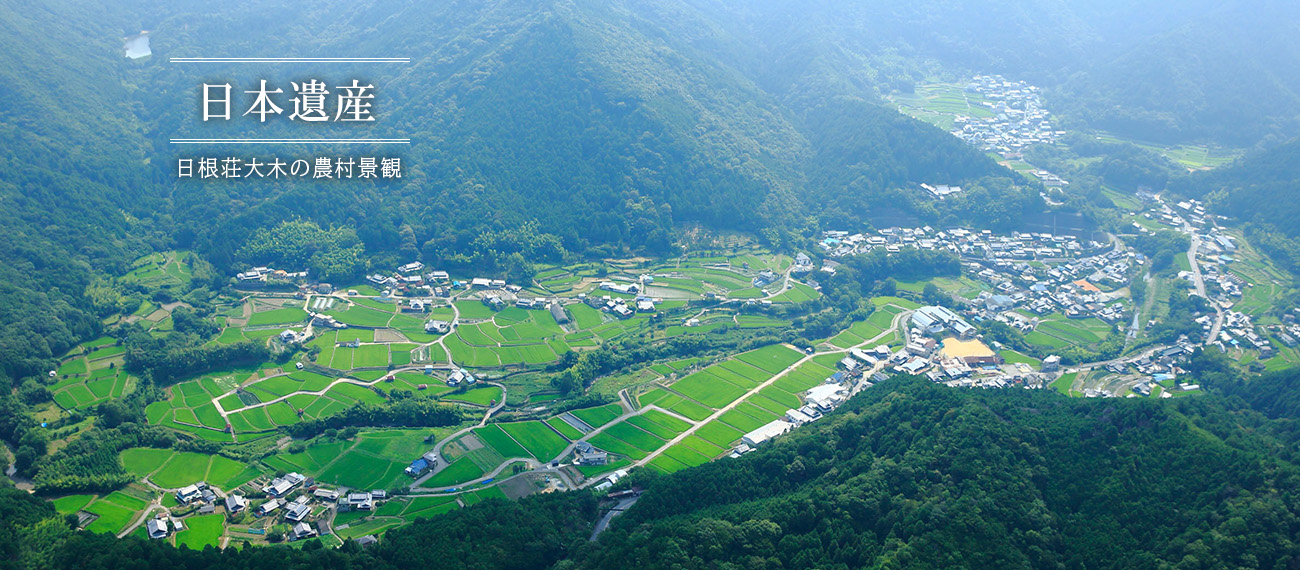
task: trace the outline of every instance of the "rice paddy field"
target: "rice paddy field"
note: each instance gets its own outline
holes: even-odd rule
[[[225,514],[211,514],[187,517],[184,521],[186,528],[173,535],[176,546],[184,545],[194,550],[201,550],[206,546],[219,547],[219,541],[225,530],[224,522]]]
[[[404,468],[432,447],[424,440],[433,430],[423,429],[364,430],[354,440],[338,441],[320,438],[299,453],[281,452],[261,461],[272,469],[299,472],[312,477],[323,483],[361,489],[389,489],[410,482]]]
[[[254,465],[250,465],[221,456],[151,448],[132,448],[122,452],[119,457],[124,469],[142,478],[147,478],[157,486],[167,489],[175,489],[202,481],[224,490],[232,490],[264,474],[266,470]]]
[[[89,408],[108,401],[120,398],[132,391],[138,381],[135,377],[128,375],[125,370],[117,367],[103,367],[88,371],[84,359],[77,358],[68,362],[81,364],[64,365],[60,367],[65,377],[49,388],[55,402],[61,407],[68,410]]]
[[[175,288],[188,286],[192,279],[191,258],[192,254],[187,251],[180,250],[154,253],[140,258],[134,261],[129,272],[122,276],[123,281],[151,289],[158,288]]]
[[[568,305],[565,311],[574,316],[570,326],[576,325],[577,331],[569,332],[558,323],[548,310],[528,310],[512,307],[494,313],[481,304],[471,312],[472,302],[456,302],[464,318],[467,312],[482,321],[461,325],[443,341],[457,364],[474,367],[527,366],[550,363],[557,359],[558,355],[575,347],[595,346],[600,341],[608,340],[646,327],[648,315],[640,315],[628,320],[606,320],[602,313],[585,305]]]
[[[1099,343],[1110,335],[1112,326],[1092,316],[1086,319],[1069,319],[1058,313],[1054,313],[1043,317],[1036,329],[1026,335],[1026,340],[1032,344],[1052,349],[1058,349],[1074,345],[1093,345]]]
[[[986,99],[979,94],[965,92],[964,85],[953,83],[938,83],[926,85],[919,85],[912,94],[893,95],[892,100],[901,112],[919,120],[927,122],[945,130],[952,130],[955,125],[955,117],[960,116],[982,118],[993,117],[992,111],[981,105]]]
[[[305,310],[295,307],[288,307],[253,313],[248,322],[249,327],[297,324],[306,321],[308,316]]]

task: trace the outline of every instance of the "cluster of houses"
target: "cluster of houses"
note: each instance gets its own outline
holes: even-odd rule
[[[382,490],[363,491],[330,489],[317,486],[314,480],[297,473],[288,473],[283,476],[274,478],[261,489],[269,498],[251,510],[254,517],[263,518],[282,513],[284,521],[291,525],[288,537],[291,541],[310,538],[329,532],[326,521],[321,518],[312,523],[313,502],[345,512],[351,510],[369,511],[375,509],[378,504],[387,499],[387,492]],[[248,501],[242,496],[231,494],[226,499],[226,507],[229,513],[238,513],[249,507]]]
[[[1116,374],[1127,374],[1131,366],[1143,380],[1132,387],[1131,393],[1116,394],[1105,389],[1084,389],[1084,397],[1150,396],[1156,384],[1176,379],[1183,371],[1177,366],[1179,359],[1193,351],[1194,347],[1184,339],[1172,346],[1160,349],[1126,364],[1113,363],[1105,367],[1106,371]],[[1198,385],[1182,385],[1181,390],[1187,391],[1200,389]],[[1168,398],[1174,395],[1166,388],[1159,397]]]
[[[578,294],[579,300],[591,307],[612,315],[620,319],[630,318],[637,313],[652,313],[656,311],[656,304],[663,300],[639,295],[630,300],[619,297],[614,297],[607,295],[602,296]]]
[[[884,344],[869,348],[853,348],[838,364],[848,374],[858,374],[865,370],[888,369],[901,374],[924,376],[934,382],[957,387],[1004,387],[1014,385],[1041,387],[1046,384],[1047,374],[1059,370],[1060,357],[1053,355],[1044,359],[1041,372],[1036,372],[1026,365],[1004,366],[1004,360],[994,352],[947,357],[935,336],[948,336],[960,339],[969,339],[975,335],[975,330],[963,317],[944,307],[928,306],[913,311],[909,341],[904,346],[893,349]]]
[[[845,257],[880,249],[893,253],[908,247],[926,250],[948,251],[964,258],[983,260],[1059,260],[1080,257],[1088,251],[1102,249],[1104,245],[1094,241],[1082,243],[1073,235],[1055,235],[1046,233],[1014,232],[1008,235],[998,235],[989,230],[971,230],[960,228],[937,230],[929,226],[915,228],[903,228],[895,227],[880,229],[873,234],[853,233],[841,230],[826,230],[818,245],[829,258]]]
[[[866,374],[866,369],[856,366],[851,370],[837,371],[825,379],[823,383],[813,387],[804,393],[802,407],[786,410],[783,416],[743,435],[740,442],[728,456],[734,458],[749,452],[770,440],[799,426],[816,421],[837,408],[859,391],[871,387],[874,383],[887,379],[882,373]]]
[[[1027,332],[1037,327],[1037,320],[1012,310],[1019,307],[1038,316],[1058,312],[1072,319],[1096,318],[1113,324],[1123,320],[1125,308],[1117,295],[1103,292],[1095,283],[1124,284],[1135,268],[1146,263],[1143,254],[1120,247],[1108,247],[1096,242],[1081,243],[1072,236],[1055,236],[1051,234],[1014,232],[1007,236],[997,236],[988,230],[977,232],[959,228],[937,232],[928,226],[921,228],[887,228],[872,236],[829,230],[821,245],[829,256],[849,255],[881,247],[893,252],[907,246],[927,250],[947,250],[962,257],[970,274],[991,285],[991,289],[972,300],[970,315],[979,320],[995,319]],[[958,336],[969,336],[973,329],[959,324]],[[934,323],[925,323],[921,329],[936,327]]]
[[[923,183],[919,186],[924,192],[928,196],[938,200],[943,200],[950,196],[961,193],[964,189],[960,186],[940,185],[932,185]]]
[[[289,473],[283,476],[275,478],[261,489],[269,498],[250,511],[257,518],[266,517],[277,511],[283,511],[285,521],[292,524],[289,536],[290,541],[318,536],[323,530],[324,521],[320,527],[306,524],[305,519],[311,514],[310,497],[304,494],[291,501],[286,498],[301,486],[313,487],[315,482],[299,473]],[[180,506],[198,506],[194,512],[198,515],[213,514],[218,505],[224,506],[227,513],[233,515],[249,510],[250,502],[245,496],[232,492],[221,499],[204,481],[179,488],[173,495]],[[150,538],[161,539],[182,528],[184,519],[176,519],[168,512],[146,521],[146,532]],[[318,497],[322,491],[316,490]]]
[[[992,284],[997,293],[983,292],[973,300],[972,307],[977,318],[998,320],[1026,332],[1034,329],[1040,320],[1010,309],[1022,307],[1024,312],[1041,316],[1058,313],[1072,319],[1097,318],[1109,324],[1123,322],[1126,309],[1119,293],[1103,291],[1096,283],[1109,284],[1112,289],[1128,281],[1128,274],[1146,261],[1140,255],[1116,250],[1104,255],[1070,261],[1050,268],[1037,267],[1022,263],[971,263],[968,269],[982,280]]]
[[[1209,339],[1209,344],[1217,346],[1225,352],[1231,348],[1253,349],[1259,351],[1259,359],[1267,359],[1275,356],[1275,350],[1269,338],[1258,333],[1255,325],[1250,315],[1232,310],[1223,310],[1224,322],[1216,339]],[[1208,333],[1211,329],[1214,316],[1207,315],[1196,319]],[[1285,332],[1278,334],[1278,339],[1289,346],[1294,346],[1296,342],[1295,337]],[[1300,332],[1300,325],[1290,325],[1294,332]]]
[[[259,282],[276,282],[293,283],[305,280],[308,276],[308,271],[291,272],[262,266],[260,267],[255,267],[243,272],[236,273],[236,280],[242,285],[255,284]]]
[[[1030,313],[1044,315],[1059,312],[1070,318],[1096,317],[1108,323],[1122,322],[1125,309],[1117,294],[1104,292],[1096,283],[1109,284],[1114,289],[1127,282],[1134,271],[1146,262],[1143,255],[1127,248],[1107,246],[1095,241],[1082,242],[1073,236],[1025,232],[997,235],[988,230],[974,231],[958,228],[938,231],[927,226],[919,228],[885,228],[872,235],[834,230],[826,231],[820,245],[828,257],[835,258],[881,248],[894,253],[906,247],[948,251],[962,257],[969,274],[989,284],[991,288],[972,300],[970,315],[978,320],[996,319],[1026,331],[1033,330],[1038,320],[1011,310],[1019,307]],[[828,260],[820,270],[833,274],[836,262]]]
[[[450,279],[449,273],[441,270],[426,271],[426,266],[421,262],[415,261],[401,266],[393,273],[376,273],[366,276],[366,280],[374,286],[391,294],[416,295],[427,295],[440,298],[449,298],[452,288],[465,286]]]
[[[956,117],[953,134],[965,141],[984,150],[997,152],[1005,158],[1013,158],[1024,149],[1032,145],[1056,142],[1065,132],[1054,128],[1049,113],[1043,105],[1039,88],[1022,81],[1010,81],[999,75],[977,76],[964,88],[967,93],[980,95],[984,100],[978,103],[992,113],[992,117],[982,118],[963,116]]]

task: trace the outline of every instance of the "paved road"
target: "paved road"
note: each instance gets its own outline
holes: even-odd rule
[[[626,497],[618,500],[614,506],[603,516],[597,522],[588,541],[595,541],[599,535],[607,528],[611,520],[624,512],[637,502],[640,497],[639,496]]]
[[[1182,230],[1190,236],[1190,246],[1187,253],[1193,279],[1194,288],[1199,296],[1206,298],[1206,290],[1196,254],[1199,249],[1201,242],[1200,238],[1196,231],[1189,224],[1185,224]]]
[[[1193,279],[1193,283],[1197,294],[1204,298],[1208,299],[1203,277],[1196,254],[1199,250],[1202,243],[1198,234],[1189,224],[1185,224],[1183,229],[1190,236],[1191,242],[1188,253],[1188,259]],[[1224,319],[1223,311],[1216,303],[1212,303],[1215,313],[1215,318],[1206,340],[1207,344],[1213,342],[1218,336],[1221,330]]]

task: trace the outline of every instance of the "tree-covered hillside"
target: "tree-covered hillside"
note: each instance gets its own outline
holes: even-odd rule
[[[1246,156],[1230,166],[1207,172],[1199,172],[1170,179],[1169,188],[1177,193],[1206,200],[1212,210],[1247,224],[1248,237],[1276,259],[1293,270],[1300,267],[1300,225],[1296,221],[1300,216],[1300,138],[1285,144]]]
[[[314,235],[305,267],[331,280],[359,276],[370,267],[417,259],[454,270],[527,274],[527,264],[585,257],[670,253],[685,225],[748,232],[781,249],[803,241],[816,230],[864,223],[883,206],[900,207],[930,224],[968,223],[1002,229],[1042,207],[1034,188],[951,136],[884,108],[879,97],[928,80],[997,72],[1041,82],[1076,122],[1155,136],[1255,140],[1294,125],[1292,55],[1268,38],[1287,37],[1295,6],[1272,0],[1260,3],[1261,19],[1247,6],[1146,2],[852,2],[828,0],[798,5],[772,0],[740,4],[715,0],[501,0],[493,2],[268,2],[222,6],[191,0],[115,4],[94,0],[55,0],[38,7],[4,1],[1,30],[12,55],[0,69],[0,130],[8,142],[0,177],[8,239],[0,249],[0,315],[14,336],[0,343],[0,365],[11,377],[38,374],[75,339],[91,336],[122,294],[101,282],[150,249],[192,249],[224,272],[284,260],[262,255],[267,238],[302,231]],[[205,125],[198,111],[201,83],[231,81],[239,94],[264,79],[278,89],[308,77],[335,84],[358,78],[376,84],[376,122],[368,125],[290,123],[283,115],[261,123],[247,116]],[[403,159],[403,178],[372,180],[176,180],[176,159],[202,156],[313,158],[391,156]],[[410,137],[410,147],[297,145],[212,147],[169,144],[173,137],[289,137]],[[180,64],[170,57],[341,56],[411,57],[402,65]],[[938,205],[917,198],[916,183],[959,184],[979,191]],[[122,58],[120,40],[148,29],[154,55],[139,61]],[[1193,40],[1211,36],[1222,50],[1203,55]]]
[[[120,19],[107,5],[81,6],[77,3],[29,4],[0,2],[0,31],[7,56],[0,70],[0,176],[0,337],[0,376],[21,377],[45,372],[52,357],[58,357],[81,340],[98,331],[101,313],[86,293],[103,273],[121,271],[137,256],[162,243],[155,228],[141,220],[156,214],[157,171],[150,167],[140,124],[130,110],[136,105],[120,56]]]
[[[0,316],[6,324],[0,366],[13,378],[39,374],[78,340],[97,334],[100,319],[120,310],[121,289],[107,281],[149,250],[192,249],[222,273],[274,262],[332,280],[359,277],[371,266],[418,259],[444,267],[502,274],[524,265],[579,257],[669,253],[683,224],[756,233],[780,248],[834,201],[859,221],[869,212],[856,202],[942,174],[946,183],[965,183],[997,172],[997,165],[943,133],[880,108],[867,92],[812,92],[821,106],[833,95],[853,98],[834,108],[843,120],[784,102],[738,65],[682,40],[680,31],[706,22],[697,13],[678,21],[654,20],[636,3],[503,1],[490,3],[376,4],[275,2],[221,7],[194,1],[115,4],[86,0],[61,0],[38,7],[4,2],[3,33],[12,56],[0,71],[0,130],[9,142],[0,181],[6,206],[4,246],[0,246]],[[247,101],[235,97],[235,119],[205,125],[198,111],[200,84],[230,81],[238,94],[264,79],[282,90],[307,77],[338,83],[357,77],[376,84],[374,125],[301,125],[276,116],[264,124],[240,114]],[[176,180],[176,159],[210,156],[290,160],[318,156],[395,156],[405,161],[401,180]],[[410,148],[301,145],[214,147],[169,144],[173,137],[288,137],[410,137]],[[171,64],[171,56],[410,56],[409,66]],[[154,55],[141,61],[122,58],[121,38],[148,29]],[[297,235],[301,260],[263,246],[287,235]],[[851,179],[825,173],[842,165],[855,170]]]

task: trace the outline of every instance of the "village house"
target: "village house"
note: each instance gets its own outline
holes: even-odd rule
[[[169,530],[167,520],[162,518],[155,518],[147,521],[146,528],[148,535],[151,539],[160,539],[168,537]]]
[[[227,512],[232,514],[240,512],[248,506],[246,500],[242,495],[231,494],[226,497],[225,501],[225,505]]]

